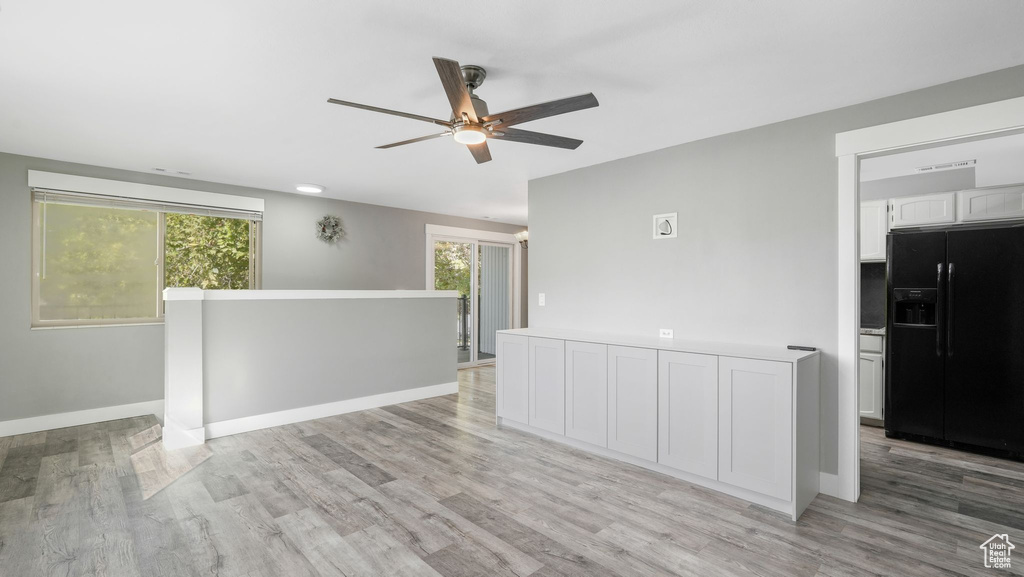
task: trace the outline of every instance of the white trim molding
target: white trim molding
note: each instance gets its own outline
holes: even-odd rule
[[[865,157],[919,146],[980,137],[1024,129],[1024,96],[992,103],[836,134],[835,149],[838,165],[838,358],[839,372],[838,395],[838,475],[821,474],[821,492],[850,501],[857,501],[860,493],[859,410],[858,382],[859,364],[859,298],[860,270],[859,247],[859,183],[860,161]]]
[[[232,195],[112,180],[40,171],[28,170],[28,186],[33,188],[121,197],[158,202],[165,202],[263,213],[265,202],[260,198]]]
[[[61,413],[4,421],[0,421],[0,437],[10,436],[49,430],[83,425],[153,414],[158,420],[163,418],[164,404],[163,400],[155,400],[136,403]]]
[[[987,104],[840,133],[836,135],[836,156],[859,155],[994,133],[1017,129],[1024,124],[1024,96]]]
[[[277,426],[317,419],[364,410],[452,394],[459,393],[458,381],[442,384],[368,396],[287,410],[206,424],[206,438],[210,439]]]
[[[194,288],[166,288],[164,292],[164,301],[184,301],[195,300],[218,301],[247,300],[321,300],[344,299],[398,299],[421,298],[454,298],[458,296],[457,291],[388,290],[205,290]]]

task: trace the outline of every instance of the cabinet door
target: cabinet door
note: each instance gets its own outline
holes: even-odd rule
[[[860,261],[886,261],[886,237],[888,225],[887,211],[888,205],[888,200],[881,200],[861,203],[860,210]]]
[[[657,461],[658,410],[657,350],[631,347],[608,346],[608,448],[630,455],[651,461]]]
[[[497,416],[522,423],[528,423],[529,393],[529,367],[528,336],[497,333],[496,338],[497,355],[496,362],[496,408]]]
[[[1024,218],[1024,184],[1015,186],[995,187],[963,191],[958,193],[960,221],[976,221]]]
[[[717,480],[718,470],[718,383],[719,373],[717,356],[667,351],[659,351],[658,403],[659,417],[658,462],[677,469]]]
[[[561,435],[565,435],[565,392],[564,341],[557,339],[531,338],[529,340],[529,419],[528,424]]]
[[[601,344],[565,341],[565,385],[566,389],[565,404],[565,436],[603,447],[607,447],[608,409],[608,380],[607,345]]]
[[[793,386],[792,363],[721,357],[719,361],[719,481],[788,501],[792,499]]]
[[[951,192],[891,199],[891,228],[908,227],[953,223],[955,221],[954,202],[955,193]]]
[[[859,411],[861,416],[882,420],[883,363],[881,354],[861,352],[859,362]]]

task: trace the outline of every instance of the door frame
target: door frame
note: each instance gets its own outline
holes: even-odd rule
[[[522,248],[514,234],[430,224],[425,224],[425,290],[434,290],[433,248],[435,240],[474,243],[473,264],[477,263],[480,244],[503,245],[510,245],[512,249],[511,265],[512,269],[512,328],[521,328],[521,303],[522,289],[521,278]],[[472,347],[477,346],[479,316],[474,314]],[[477,289],[476,274],[471,276],[471,290],[474,295]],[[494,359],[487,360],[463,365],[468,366],[494,363]]]
[[[860,495],[859,402],[858,384],[859,374],[860,261],[859,248],[859,178],[861,161],[866,158],[890,154],[910,148],[994,135],[1024,129],[1024,97],[1010,99],[836,134],[835,149],[838,165],[838,406],[839,441],[838,446],[838,475],[821,473],[821,492],[850,501],[857,501]]]

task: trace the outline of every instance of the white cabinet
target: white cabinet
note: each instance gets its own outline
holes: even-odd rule
[[[525,336],[498,333],[496,339],[497,356],[496,363],[496,416],[525,423],[528,421],[529,399],[529,359],[528,346],[529,338]]]
[[[623,453],[651,461],[657,461],[658,420],[658,395],[657,350],[632,347],[608,346],[608,448]]]
[[[861,262],[886,261],[886,237],[888,230],[888,200],[879,200],[861,203],[860,210],[860,258]]]
[[[664,465],[712,479],[718,478],[718,356],[671,351],[659,351],[658,392],[658,462]]]
[[[632,335],[604,334],[562,329],[529,328],[497,331],[497,425],[518,429],[612,459],[621,460],[786,513],[794,522],[818,494],[820,481],[819,460],[820,353],[792,351],[783,346],[761,346],[683,341]]]
[[[565,385],[564,340],[529,337],[529,425],[561,435],[565,433]]]
[[[1014,219],[1024,218],[1024,185],[1015,185],[1013,186],[1000,186],[969,190],[958,193],[958,208],[961,221],[967,222],[991,220]]]
[[[793,366],[789,363],[727,357],[719,357],[719,480],[743,488],[780,499],[789,500],[792,495],[793,467]]]
[[[935,225],[950,224],[955,222],[955,192],[896,198],[891,200],[891,228],[912,227]]]
[[[870,353],[861,351],[859,359],[859,410],[860,416],[879,420],[883,419],[882,406],[882,397],[884,373],[883,368],[883,355],[878,353]]]
[[[608,346],[603,344],[572,341],[565,341],[565,436],[603,447],[607,447],[608,415]]]

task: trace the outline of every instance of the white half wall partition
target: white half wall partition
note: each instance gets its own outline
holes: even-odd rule
[[[203,443],[205,439],[458,392],[454,338],[450,330],[457,294],[453,291],[205,291],[199,289],[165,289],[165,411],[164,444],[169,450]]]

